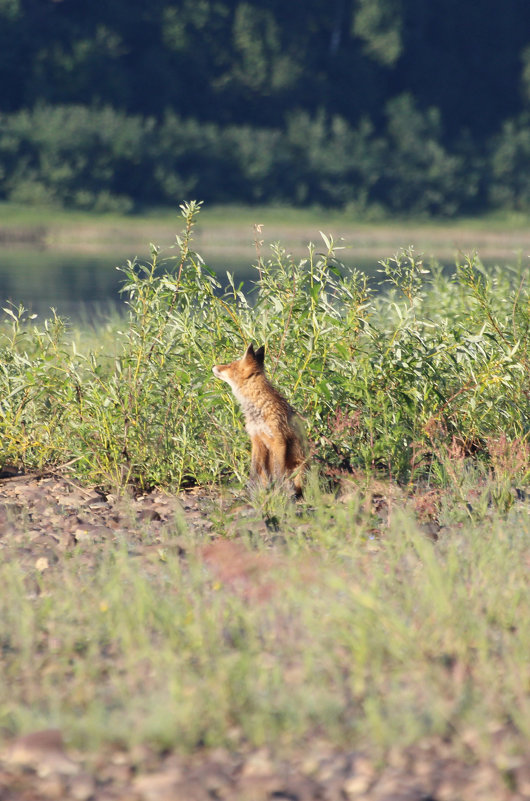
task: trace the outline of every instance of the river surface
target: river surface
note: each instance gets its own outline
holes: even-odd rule
[[[59,315],[76,320],[91,320],[104,316],[112,309],[124,306],[119,292],[125,276],[116,268],[136,256],[145,263],[149,258],[148,252],[90,253],[69,252],[48,248],[0,247],[0,302],[3,307],[10,304],[22,305],[31,312],[38,314],[39,318],[49,316],[53,307]],[[255,263],[256,255],[250,247],[246,253],[239,251],[233,253],[223,249],[202,254],[207,264],[218,273],[222,284],[226,283],[226,270],[233,272],[237,281],[250,282],[256,275]],[[341,261],[362,270],[372,276],[376,274],[379,258],[393,254],[394,250],[385,247],[384,252],[374,250],[373,254],[344,251],[341,255]],[[442,259],[446,265],[454,264],[454,260]],[[294,255],[297,259],[304,255],[301,251]]]
[[[49,316],[52,307],[60,316],[89,320],[105,315],[109,310],[124,305],[120,290],[125,277],[117,268],[137,253],[107,254],[84,254],[22,248],[2,249],[0,251],[0,302],[2,306],[22,304],[28,310],[41,316]],[[226,271],[233,272],[237,284],[241,281],[249,284],[258,275],[253,264],[257,258],[250,252],[247,256],[231,255],[222,251],[205,258],[206,264],[217,273],[223,285],[227,283]],[[367,272],[374,273],[377,267],[377,258],[370,259],[364,258],[355,265]],[[137,258],[145,263],[149,260],[148,254],[139,254]]]

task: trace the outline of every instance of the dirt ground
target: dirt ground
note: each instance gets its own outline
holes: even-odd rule
[[[530,798],[530,747],[528,759],[514,758],[511,764],[479,763],[473,760],[471,743],[469,760],[455,754],[451,743],[433,739],[409,748],[394,747],[382,761],[360,751],[339,751],[314,738],[287,760],[266,749],[231,752],[221,749],[202,751],[187,756],[174,752],[160,754],[143,745],[128,752],[108,749],[98,754],[85,754],[66,747],[58,730],[45,730],[2,742],[0,753],[0,801],[37,801],[41,799],[75,799],[79,801],[336,801],[521,801]],[[217,539],[209,514],[214,500],[211,491],[198,489],[172,496],[161,492],[124,500],[88,489],[66,478],[52,475],[30,476],[8,475],[0,479],[0,546],[4,559],[16,559],[42,571],[82,543],[89,559],[91,547],[111,539],[126,540],[130,552],[140,559],[148,559],[150,551],[158,549],[164,532],[177,518],[214,547]],[[216,549],[206,548],[208,561],[215,560]],[[501,740],[510,733],[500,730],[494,734]],[[174,548],[185,547],[176,537]],[[227,559],[221,549],[220,558]]]

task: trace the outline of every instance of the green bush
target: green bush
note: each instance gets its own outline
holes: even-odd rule
[[[387,133],[377,133],[369,119],[363,118],[355,129],[343,117],[295,110],[272,127],[209,124],[168,112],[159,119],[129,115],[113,109],[78,106],[38,106],[34,110],[0,115],[0,198],[30,204],[51,204],[102,211],[126,212],[142,205],[174,204],[176,198],[200,192],[209,203],[230,201],[347,207],[364,215],[380,208],[395,213],[454,215],[468,209],[477,196],[477,172],[466,155],[452,154],[440,144],[443,133],[435,110],[422,114],[408,97],[401,97],[389,105]]]
[[[520,119],[507,121],[503,126],[501,133],[495,138],[492,144],[490,194],[491,204],[498,208],[522,211],[530,210],[530,180],[529,176],[530,154],[530,132],[528,115],[523,115]]]
[[[82,106],[52,107],[41,106],[34,109],[0,117],[0,161],[4,167],[1,194],[6,199],[29,203],[55,202],[60,205],[123,212],[131,211],[134,198],[145,175],[141,167],[144,151],[153,125],[152,121],[125,115],[111,109],[93,110]]]
[[[478,176],[470,161],[465,159],[464,154],[449,152],[442,143],[444,139],[439,112],[434,107],[424,112],[418,110],[411,95],[402,95],[389,102],[387,109],[387,147],[384,167],[381,171],[384,184],[384,202],[393,212],[402,213],[403,208],[416,215],[434,215],[451,217],[469,208],[474,202],[478,188]]]
[[[447,278],[436,266],[431,274],[411,250],[382,263],[381,273],[390,291],[373,294],[363,274],[339,265],[335,244],[322,234],[323,248],[310,245],[307,258],[296,264],[279,246],[270,259],[258,261],[255,288],[248,294],[229,277],[226,290],[190,246],[198,203],[181,206],[187,229],[177,240],[175,254],[165,257],[153,246],[151,263],[124,266],[127,315],[117,326],[117,344],[105,351],[79,347],[57,318],[40,327],[21,324],[22,313],[10,310],[2,335],[0,428],[5,460],[30,467],[67,463],[89,481],[113,485],[134,482],[144,486],[219,481],[228,476],[243,480],[248,471],[248,445],[237,404],[228,389],[212,378],[212,364],[239,356],[248,342],[266,343],[268,374],[305,418],[317,458],[329,472],[376,471],[403,480],[445,481],[447,457],[453,452],[488,463],[501,446],[528,449],[530,410],[528,347],[530,328],[528,290],[511,269],[486,274],[476,256],[458,265],[456,275]],[[518,475],[529,469],[523,458]]]

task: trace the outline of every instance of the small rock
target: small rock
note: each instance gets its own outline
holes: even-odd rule
[[[422,801],[430,795],[416,778],[404,775],[399,771],[387,770],[379,779],[371,791],[370,798],[374,801]]]
[[[133,786],[143,801],[175,801],[176,786],[181,778],[179,774],[171,771],[140,775],[134,779]]]
[[[14,465],[8,463],[4,463],[0,469],[0,479],[5,479],[10,478],[21,475],[21,470]]]
[[[64,799],[66,796],[64,783],[60,776],[55,774],[39,779],[38,786],[39,798],[46,799]]]
[[[83,542],[90,541],[94,539],[94,535],[90,529],[93,527],[88,527],[84,528],[77,528],[72,532],[72,536],[73,536],[76,542]]]
[[[272,775],[274,772],[274,766],[267,752],[263,748],[251,754],[244,764],[242,771],[242,776],[245,778],[266,777]]]
[[[138,520],[143,521],[161,521],[161,515],[156,510],[151,508],[152,509],[143,509],[139,511],[137,516]]]
[[[514,777],[517,790],[520,793],[526,798],[530,798],[530,759],[524,764],[523,764],[514,771]]]
[[[7,755],[7,759],[10,763],[35,769],[40,776],[44,777],[54,773],[71,775],[79,771],[76,763],[65,754],[61,732],[55,728],[33,732],[19,737],[12,743]]]
[[[96,787],[94,778],[88,774],[84,773],[72,778],[69,788],[69,797],[74,801],[87,801],[94,795]]]
[[[343,786],[343,791],[348,798],[354,799],[366,793],[371,783],[371,777],[366,774],[357,774],[347,779]]]

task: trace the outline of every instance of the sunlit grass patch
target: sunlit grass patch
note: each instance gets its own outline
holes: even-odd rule
[[[80,550],[42,572],[4,559],[1,565],[0,631],[4,680],[0,689],[0,726],[11,733],[52,725],[61,727],[73,744],[93,748],[109,741],[127,746],[146,741],[158,748],[248,744],[292,745],[315,733],[341,746],[383,749],[397,742],[402,745],[431,734],[457,739],[470,729],[486,734],[492,724],[510,720],[521,744],[528,735],[527,645],[530,640],[527,582],[530,524],[528,513],[512,512],[510,517],[446,531],[436,545],[424,536],[408,513],[396,512],[384,533],[374,539],[368,517],[351,515],[353,504],[332,506],[324,499],[281,520],[281,538],[252,543],[248,538],[197,543],[191,531],[183,535],[188,549],[178,557],[169,550],[148,564],[122,545],[103,546],[97,559],[88,561]]]

